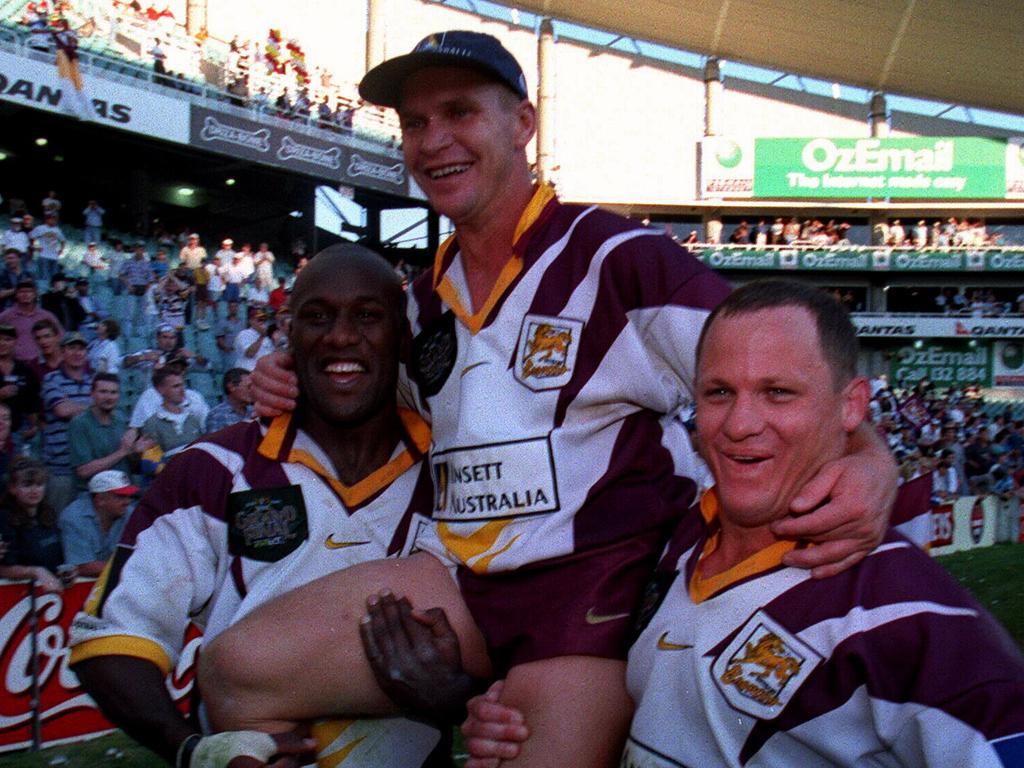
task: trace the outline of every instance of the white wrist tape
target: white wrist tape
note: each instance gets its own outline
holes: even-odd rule
[[[191,757],[190,768],[225,768],[232,759],[242,756],[248,756],[266,763],[278,751],[277,744],[271,735],[255,731],[228,731],[203,737],[196,746]]]

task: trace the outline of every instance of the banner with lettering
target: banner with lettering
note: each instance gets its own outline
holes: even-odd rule
[[[281,167],[339,184],[373,189],[402,196],[410,195],[408,175],[401,156],[388,154],[382,146],[379,150],[366,149],[365,142],[354,143],[340,133],[335,141],[288,128],[286,120],[258,121],[212,110],[193,104],[191,108],[190,144],[198,148],[252,161]]]
[[[928,137],[845,138],[835,137],[790,138],[706,137],[699,144],[699,193],[702,198],[927,199],[1024,199],[1024,150],[1020,137]]]
[[[1010,249],[916,249],[846,245],[827,248],[800,247],[778,247],[756,248],[749,246],[736,246],[690,247],[695,256],[711,267],[718,270],[838,271],[897,272],[987,272],[1000,273],[1024,271],[1024,249],[1017,247]]]
[[[961,388],[975,383],[985,387],[992,385],[991,346],[979,344],[973,348],[965,343],[938,343],[933,341],[922,345],[907,345],[896,350],[893,356],[890,371],[890,380],[904,387],[911,387],[922,381],[926,380],[940,388],[956,387]]]
[[[82,690],[74,673],[68,666],[69,655],[68,634],[74,615],[80,610],[93,586],[94,580],[78,580],[59,594],[36,594],[34,633],[30,585],[22,582],[0,582],[0,752],[27,748],[33,743],[33,676],[38,676],[39,696],[38,712],[42,746],[96,737],[112,730],[113,726],[102,716],[91,698]],[[168,678],[168,689],[184,715],[194,683],[194,665],[202,634],[191,624],[186,632],[184,649],[173,675]],[[35,670],[33,663],[33,632],[35,636]]]

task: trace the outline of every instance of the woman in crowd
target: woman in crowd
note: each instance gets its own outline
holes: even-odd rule
[[[94,372],[118,373],[120,369],[122,356],[116,340],[120,337],[120,325],[116,320],[108,318],[100,321],[97,325],[97,338],[90,343],[88,350],[88,358],[90,366]]]
[[[0,538],[5,549],[0,567],[0,578],[13,579],[32,579],[38,583],[43,592],[57,592],[63,589],[62,583],[55,573],[64,560],[62,543],[57,525],[57,513],[44,499],[47,477],[46,469],[40,461],[25,457],[17,457],[11,464],[6,495],[0,501]]]

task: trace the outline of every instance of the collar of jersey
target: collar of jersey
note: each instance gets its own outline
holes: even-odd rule
[[[519,220],[513,238],[513,253],[502,269],[487,299],[475,313],[470,313],[460,297],[458,290],[446,273],[457,253],[453,245],[457,242],[456,233],[450,236],[438,247],[433,268],[433,289],[474,335],[480,330],[489,315],[523,269],[523,255],[537,223],[551,201],[556,199],[554,188],[547,184],[538,184],[530,201]]]
[[[784,555],[798,546],[798,542],[789,540],[778,541],[752,555],[741,562],[722,572],[707,578],[701,577],[701,565],[706,557],[716,550],[719,542],[720,530],[717,519],[720,511],[720,503],[714,488],[710,488],[704,492],[700,500],[700,511],[711,532],[705,542],[697,564],[693,571],[688,587],[690,598],[696,603],[700,603],[745,580],[780,566]]]
[[[351,486],[345,485],[326,468],[310,452],[294,447],[297,428],[293,423],[291,412],[272,419],[258,449],[259,454],[273,461],[301,464],[314,472],[331,486],[347,508],[351,510],[377,494],[389,485],[429,451],[431,435],[429,425],[415,412],[400,408],[399,415],[407,436],[406,447],[388,462]]]

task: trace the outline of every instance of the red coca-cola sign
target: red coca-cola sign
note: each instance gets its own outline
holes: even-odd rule
[[[42,745],[88,738],[110,731],[113,727],[101,714],[90,697],[80,688],[76,675],[69,668],[68,632],[73,618],[83,605],[94,584],[93,580],[80,580],[60,594],[36,594],[36,652],[39,687],[39,715]],[[32,692],[33,688],[32,601],[29,586],[23,583],[0,583],[0,728],[0,752],[31,746],[33,721]],[[190,624],[185,636],[185,646],[173,675],[168,680],[168,690],[184,712],[187,708],[187,701],[194,684],[194,664],[201,637],[199,630]]]
[[[953,543],[955,528],[955,519],[953,511],[954,503],[945,503],[934,506],[931,513],[932,531],[931,547],[935,548],[949,546]]]

